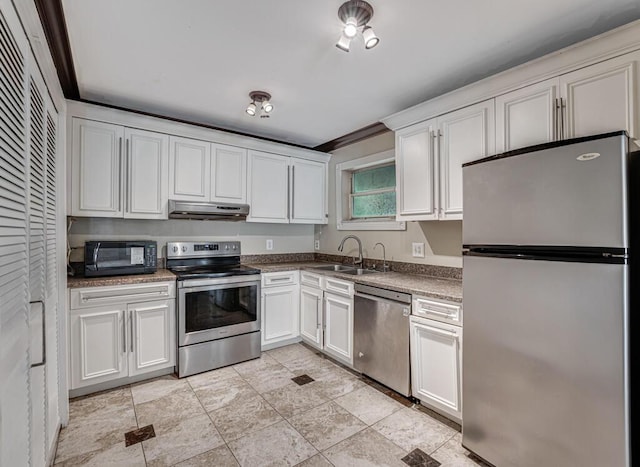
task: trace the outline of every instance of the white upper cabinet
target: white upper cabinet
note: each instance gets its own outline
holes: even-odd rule
[[[72,178],[71,183],[72,215],[80,216],[155,219],[167,219],[168,169],[168,136],[159,133],[127,128],[118,125],[77,118],[73,118],[72,139]]]
[[[546,143],[556,139],[558,131],[557,97],[558,97],[559,82],[556,77],[500,96],[495,98],[496,114],[496,154],[532,145]]]
[[[626,130],[631,136],[638,135],[638,106],[635,98],[640,90],[636,71],[640,57],[640,51],[602,62],[498,96],[496,100],[496,152],[500,153],[536,144],[621,130]]]
[[[168,185],[169,137],[163,134],[141,130],[125,128],[125,175],[126,179],[125,198],[127,204],[124,214],[125,218],[167,219]]]
[[[289,223],[289,157],[254,151],[250,151],[248,166],[248,202],[250,206],[250,212],[247,221],[254,222]]]
[[[171,136],[170,140],[169,185],[169,199],[187,201],[209,201],[211,181],[210,173],[211,161],[211,143],[203,141]]]
[[[437,118],[408,127],[397,132],[396,166],[398,195],[396,220],[445,220],[462,218],[462,164],[491,154],[495,151],[494,101],[492,99],[443,115]]]
[[[396,158],[397,214],[396,218],[403,221],[418,220],[432,220],[437,219],[438,213],[436,207],[437,179],[436,174],[434,136],[435,120],[430,120],[396,132]]]
[[[640,52],[634,52],[565,74],[560,77],[560,86],[563,99],[562,103],[563,119],[562,126],[564,139],[620,130],[626,130],[633,138],[640,134],[638,130],[638,98],[640,94],[640,87],[637,75],[637,70],[640,59]]]
[[[246,197],[247,151],[246,149],[216,144],[213,144],[211,154],[211,193],[210,197],[211,201],[227,202],[234,203],[246,203]]]
[[[72,215],[81,216],[112,217],[123,217],[122,177],[123,173],[122,148],[124,136],[124,130],[122,126],[88,120],[73,118],[72,157]]]
[[[290,182],[291,194],[290,223],[313,224],[324,224],[328,222],[327,205],[327,164],[319,162],[291,158],[291,171]]]
[[[284,223],[299,223],[318,224],[327,223],[327,164],[322,162],[316,162],[256,151],[249,151],[247,201],[250,206],[250,211],[247,222]]]
[[[440,179],[439,218],[443,220],[462,219],[462,164],[493,154],[495,150],[495,132],[494,99],[486,101],[444,115],[438,118],[438,162]]]

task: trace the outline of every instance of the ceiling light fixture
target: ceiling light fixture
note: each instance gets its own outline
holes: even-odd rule
[[[349,0],[341,5],[338,11],[338,16],[344,24],[341,36],[335,46],[348,53],[350,47],[350,43],[357,34],[360,27],[362,27],[362,33],[366,49],[370,49],[374,47],[379,43],[379,39],[375,34],[372,28],[367,25],[373,15],[374,9],[368,2],[361,0]]]
[[[251,116],[255,116],[259,110],[267,114],[271,112],[274,107],[270,101],[272,96],[268,93],[263,91],[251,91],[249,95],[251,102],[246,109],[246,113]],[[268,118],[270,115],[260,115],[261,118]]]

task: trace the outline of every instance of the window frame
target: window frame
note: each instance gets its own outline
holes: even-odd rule
[[[351,213],[352,205],[351,200],[353,195],[352,190],[352,173],[377,166],[381,166],[395,164],[395,150],[389,150],[367,156],[343,162],[336,165],[336,224],[337,230],[406,230],[406,222],[402,221],[397,221],[395,217],[378,217],[358,218],[352,219]],[[390,191],[389,189],[375,191]],[[366,194],[373,194],[373,191]]]

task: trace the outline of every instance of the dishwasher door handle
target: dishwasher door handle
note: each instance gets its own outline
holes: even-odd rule
[[[400,305],[404,305],[404,303],[399,301],[383,298],[359,292],[355,292],[354,296],[374,301],[381,302],[389,303],[397,306]],[[410,312],[410,305],[406,303],[406,307],[403,308],[403,316],[409,316]]]

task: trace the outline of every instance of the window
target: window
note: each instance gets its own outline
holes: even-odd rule
[[[377,166],[352,172],[351,177],[350,219],[385,218],[394,217],[396,212],[395,167],[395,163],[387,165]]]
[[[396,184],[394,151],[392,150],[341,163],[336,166],[337,229],[342,230],[405,230],[405,222],[397,222],[395,218],[396,208]]]

